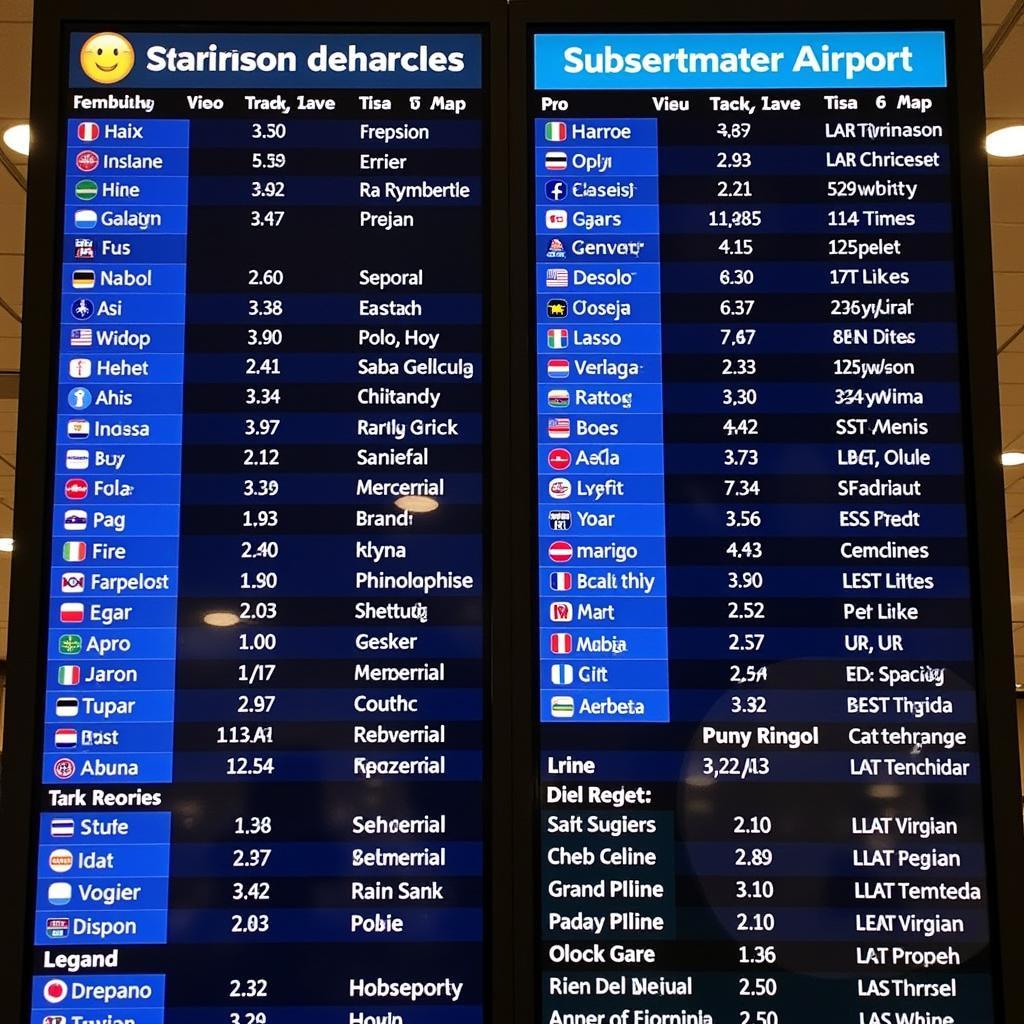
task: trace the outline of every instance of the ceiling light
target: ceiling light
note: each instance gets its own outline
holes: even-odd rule
[[[28,124],[22,123],[10,126],[3,133],[3,142],[11,150],[22,155],[28,155],[30,143],[30,129]]]
[[[1015,157],[1024,155],[1024,125],[1014,125],[999,129],[988,134],[986,141],[986,149],[990,155],[998,157]]]
[[[1016,451],[1008,451],[1001,454],[1001,461],[1003,466],[1015,466],[1024,465],[1024,452]]]
[[[205,615],[203,621],[210,626],[221,627],[229,627],[238,624],[240,620],[238,615],[230,611],[212,611]]]
[[[0,538],[0,552],[12,552],[14,548],[14,542],[13,538]]]
[[[419,513],[427,513],[435,510],[440,506],[436,499],[423,495],[408,495],[397,498],[394,504],[404,511]]]

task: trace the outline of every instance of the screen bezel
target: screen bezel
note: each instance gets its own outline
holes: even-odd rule
[[[516,646],[517,674],[533,682],[533,700],[516,705],[514,748],[533,753],[532,787],[520,787],[514,808],[517,835],[531,836],[532,857],[516,860],[516,939],[520,968],[533,981],[528,992],[518,992],[517,1021],[531,1022],[540,1018],[539,889],[540,813],[537,593],[535,356],[533,206],[533,37],[547,31],[651,31],[762,30],[815,26],[832,29],[939,28],[947,32],[955,138],[951,150],[957,163],[952,176],[958,264],[960,326],[967,341],[961,348],[961,388],[966,459],[965,480],[968,520],[976,651],[978,716],[985,809],[994,1008],[1006,1022],[1024,1019],[1024,994],[1012,984],[1013,970],[1024,951],[1024,938],[1013,914],[1024,905],[1024,893],[1015,871],[1021,855],[1021,803],[1016,766],[1018,759],[1002,473],[998,456],[1001,450],[987,166],[982,140],[985,132],[980,10],[974,0],[901,0],[896,4],[871,0],[857,5],[856,19],[843,7],[829,9],[811,0],[796,0],[769,12],[762,5],[736,0],[679,10],[657,0],[620,5],[608,0],[512,0],[510,7],[510,134],[512,214],[529,229],[512,235],[512,388],[530,399],[513,408],[514,493],[523,498],[517,518],[530,524],[532,559],[517,568],[514,635],[531,639]]]
[[[32,936],[39,802],[44,787],[39,777],[45,682],[58,351],[57,305],[60,299],[60,258],[63,233],[63,161],[66,145],[63,108],[68,72],[67,41],[71,31],[119,26],[140,31],[158,29],[280,32],[323,31],[464,31],[481,34],[482,82],[488,138],[484,153],[487,197],[483,249],[491,262],[485,279],[484,448],[485,641],[490,673],[489,712],[484,712],[485,774],[482,784],[485,828],[484,891],[485,1016],[496,1024],[508,1022],[512,988],[509,916],[512,890],[497,881],[508,877],[512,843],[507,809],[512,777],[508,745],[510,636],[496,625],[508,620],[507,589],[492,585],[509,572],[507,475],[499,470],[509,450],[507,415],[507,274],[506,15],[502,0],[447,0],[427,8],[409,0],[386,0],[369,8],[342,10],[325,0],[294,0],[283,17],[255,18],[251,4],[233,0],[181,0],[171,18],[143,14],[136,3],[109,0],[87,18],[72,0],[38,0],[34,11],[31,102],[32,150],[29,161],[24,298],[14,531],[18,546],[12,560],[10,641],[0,831],[0,872],[11,881],[0,925],[0,1018],[14,1022],[27,1021],[31,1004]]]

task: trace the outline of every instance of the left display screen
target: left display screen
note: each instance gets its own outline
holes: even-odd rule
[[[38,870],[34,904],[30,1024],[112,1020],[144,1024],[306,1024],[327,1019],[362,1024],[467,1024],[484,1019],[487,720],[484,409],[487,360],[486,125],[483,29],[271,33],[146,28],[146,32],[72,32],[68,37],[62,181],[63,231],[54,331],[52,543],[38,786]]]

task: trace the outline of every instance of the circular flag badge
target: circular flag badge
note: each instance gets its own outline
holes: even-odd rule
[[[43,990],[43,995],[46,1001],[53,1004],[62,1002],[67,996],[69,991],[67,983],[60,979],[51,979],[44,983]]]
[[[97,169],[99,165],[99,158],[97,152],[90,150],[83,150],[76,155],[75,162],[78,170],[84,172],[91,172]]]
[[[58,849],[50,852],[48,859],[48,865],[51,871],[60,874],[66,873],[72,869],[73,865],[73,855],[70,850],[64,849]]]
[[[548,463],[549,467],[556,471],[564,471],[568,469],[573,461],[570,452],[563,448],[557,448],[552,450],[548,454]]]
[[[556,477],[549,481],[548,486],[549,496],[556,499],[564,499],[570,497],[572,493],[572,486],[570,481],[566,478]]]
[[[550,544],[548,550],[548,554],[551,561],[558,563],[562,563],[570,561],[573,556],[573,546],[567,542],[563,541],[557,541]]]
[[[75,766],[74,762],[67,758],[60,758],[54,763],[53,770],[55,777],[61,780],[66,780],[72,778],[75,773]]]

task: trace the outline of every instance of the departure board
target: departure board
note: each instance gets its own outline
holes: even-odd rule
[[[978,678],[965,366],[952,49],[946,30],[637,32],[578,23],[533,32],[528,131],[533,164],[537,541],[536,584],[538,768],[537,985],[542,1024],[978,1024],[1005,1019],[993,1003],[992,908],[976,683]]]
[[[63,211],[59,306],[54,311],[53,488],[44,705],[37,796],[37,881],[34,888],[31,1024],[304,1024],[324,1020],[377,1024],[481,1021],[485,991],[487,650],[484,562],[487,143],[484,28],[411,27],[278,33],[177,25],[172,31],[73,31],[67,38],[59,203]]]

